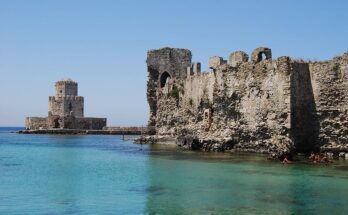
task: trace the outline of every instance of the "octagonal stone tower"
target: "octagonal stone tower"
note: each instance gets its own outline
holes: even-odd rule
[[[55,86],[56,92],[55,96],[49,96],[49,105],[48,116],[56,115],[61,117],[68,116],[72,116],[81,118],[84,117],[84,99],[82,96],[78,96],[78,83],[70,79],[64,79],[56,82]]]

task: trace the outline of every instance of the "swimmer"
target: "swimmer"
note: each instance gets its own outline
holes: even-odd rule
[[[324,153],[324,155],[322,159],[321,158],[321,162],[325,163],[329,163],[330,162],[329,157],[327,153]]]
[[[287,156],[285,156],[282,162],[284,164],[290,164],[293,162],[287,158],[289,157]]]
[[[314,152],[311,152],[310,156],[309,157],[309,161],[310,159],[313,163],[315,159],[315,155]]]
[[[320,157],[319,153],[314,156],[314,161],[312,162],[316,163],[320,163]]]

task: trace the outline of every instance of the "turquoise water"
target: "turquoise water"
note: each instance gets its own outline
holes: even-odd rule
[[[38,135],[21,135],[9,132],[14,128],[0,128],[0,214],[348,214],[348,161],[336,161],[331,165],[311,165],[300,162],[292,165],[283,165],[277,162],[269,162],[262,156],[220,153],[204,153],[184,151],[168,146],[142,146],[133,144],[129,141],[122,141],[121,136],[60,136]]]

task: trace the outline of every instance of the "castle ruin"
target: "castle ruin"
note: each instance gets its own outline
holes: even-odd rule
[[[144,141],[154,142],[159,141],[174,141],[180,146],[208,151],[222,151],[226,150],[270,153],[275,155],[279,155],[291,152],[308,153],[312,150],[348,151],[348,53],[326,61],[311,61],[295,60],[285,56],[273,60],[271,49],[262,47],[253,50],[250,61],[248,55],[242,51],[231,52],[228,61],[217,55],[209,59],[209,67],[212,71],[202,72],[200,62],[193,63],[191,51],[186,49],[165,48],[148,51],[147,56],[148,77],[147,92],[147,97],[150,108],[149,131],[152,135],[144,137]]]
[[[25,123],[26,129],[30,130],[47,129],[90,129],[99,130],[106,126],[106,118],[100,118],[84,117],[84,96],[78,96],[78,83],[70,79],[67,79],[56,82],[55,87],[56,92],[55,96],[50,96],[49,99],[48,117],[27,117]]]

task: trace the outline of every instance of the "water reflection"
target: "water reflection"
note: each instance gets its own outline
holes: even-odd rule
[[[339,214],[344,210],[348,210],[344,203],[348,192],[348,185],[342,177],[347,177],[346,172],[337,173],[336,169],[323,166],[315,167],[305,164],[284,165],[277,162],[271,162],[260,156],[250,156],[234,154],[213,154],[189,152],[181,152],[155,148],[152,152],[148,168],[149,186],[146,190],[147,198],[145,213],[152,214],[198,214],[205,213],[266,214],[320,214],[333,212]],[[332,177],[320,177],[324,173]],[[343,191],[337,193],[337,186]]]

